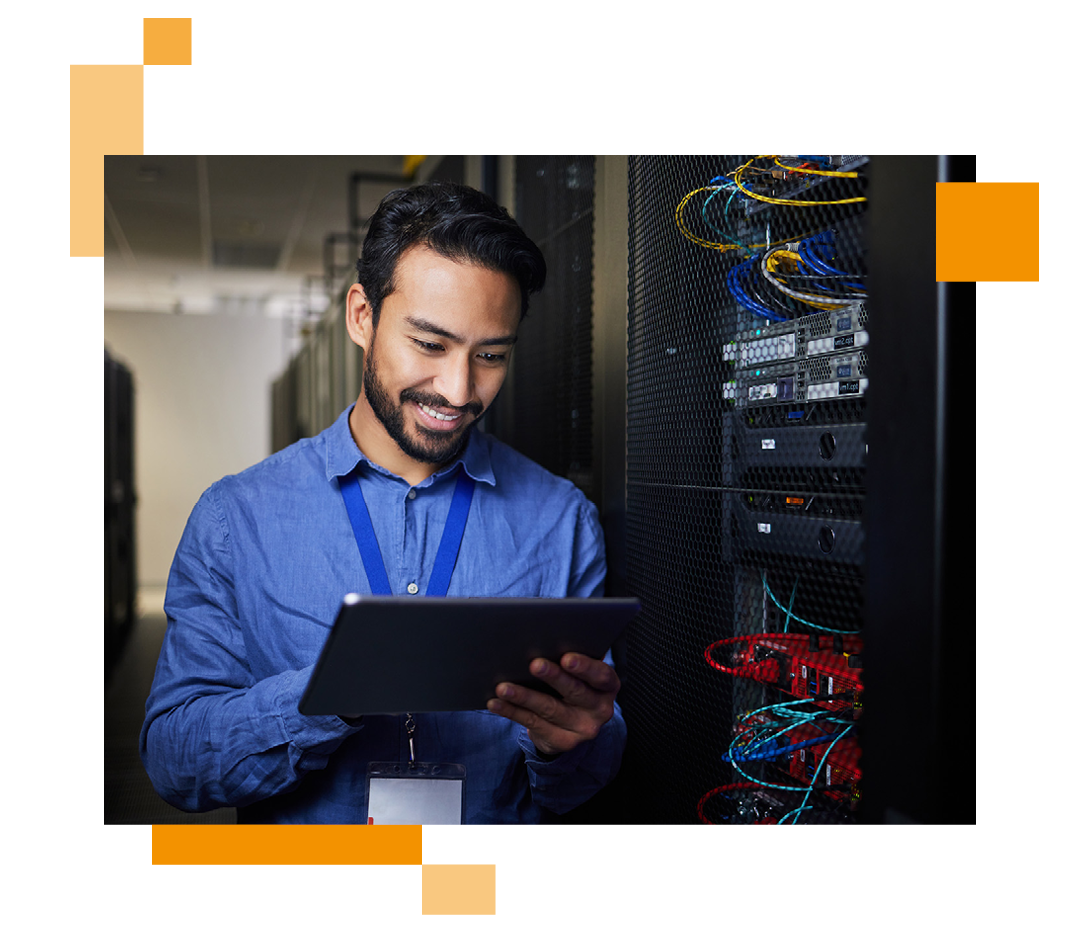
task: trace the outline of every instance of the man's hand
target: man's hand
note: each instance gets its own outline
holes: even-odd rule
[[[563,753],[582,742],[596,738],[601,727],[614,716],[614,701],[620,687],[620,681],[613,668],[604,662],[571,652],[563,655],[559,664],[537,657],[530,665],[530,672],[562,695],[561,699],[516,684],[500,683],[496,689],[497,698],[489,701],[487,707],[491,712],[523,724],[538,751],[547,754]]]

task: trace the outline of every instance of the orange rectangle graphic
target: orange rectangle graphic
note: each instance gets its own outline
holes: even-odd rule
[[[1035,183],[951,183],[936,184],[936,256],[938,281],[1039,281],[1039,185]]]

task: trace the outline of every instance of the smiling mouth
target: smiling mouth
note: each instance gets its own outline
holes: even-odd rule
[[[442,435],[446,437],[459,433],[467,420],[465,413],[471,411],[467,408],[456,411],[454,407],[443,406],[442,409],[454,410],[445,412],[418,400],[413,400],[417,418],[417,426],[433,438],[437,435]]]
[[[462,414],[460,413],[452,415],[444,414],[439,412],[433,408],[421,403],[417,404],[424,413],[433,418],[440,421],[450,422],[455,421],[461,418]]]
[[[480,417],[484,410],[483,404],[476,402],[469,402],[461,406],[456,406],[448,402],[445,397],[435,393],[427,393],[417,390],[404,390],[400,397],[401,403],[413,405],[424,424],[436,430],[451,430],[464,421],[470,421]]]

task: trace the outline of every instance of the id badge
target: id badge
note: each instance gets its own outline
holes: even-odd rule
[[[368,788],[368,824],[462,824],[464,815],[465,791],[465,766],[457,764],[373,762],[368,764],[367,784]]]

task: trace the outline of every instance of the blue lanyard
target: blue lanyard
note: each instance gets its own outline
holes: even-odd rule
[[[388,596],[393,595],[366,503],[355,472],[339,479],[339,485],[373,595]],[[471,505],[475,481],[461,468],[426,593],[427,596],[446,596],[456,561]]]

